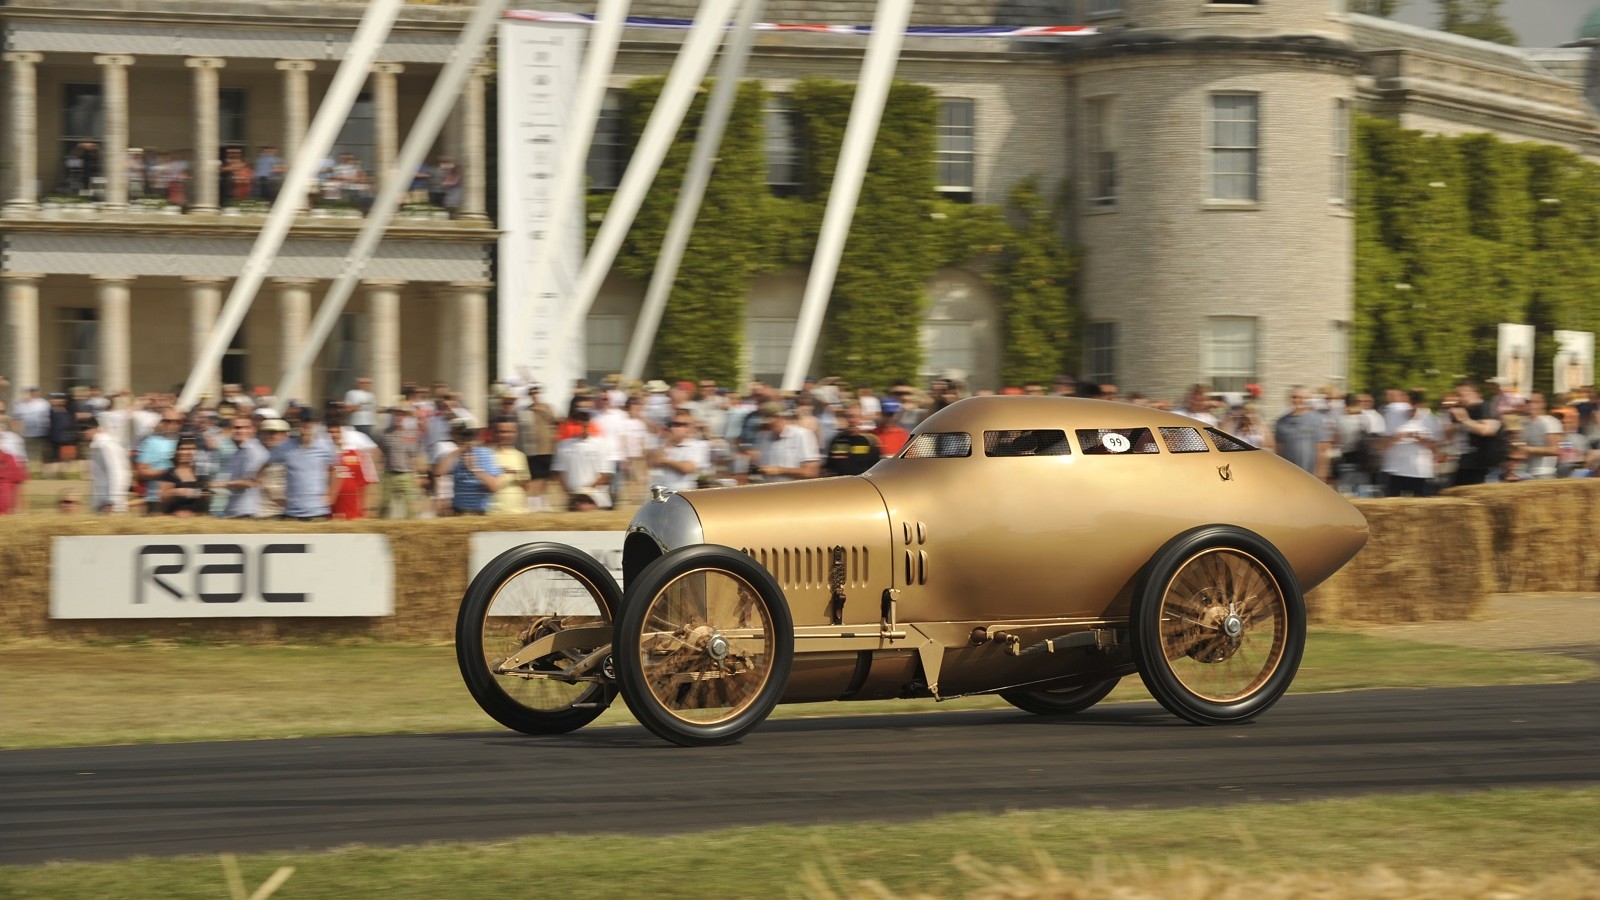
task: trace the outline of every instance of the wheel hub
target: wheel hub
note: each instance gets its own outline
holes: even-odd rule
[[[1242,635],[1244,628],[1243,620],[1238,616],[1234,614],[1229,614],[1223,619],[1222,626],[1223,632],[1233,639],[1237,640]]]
[[[728,655],[730,648],[730,642],[722,635],[718,633],[712,635],[706,643],[705,648],[709,656],[714,660],[721,661]]]

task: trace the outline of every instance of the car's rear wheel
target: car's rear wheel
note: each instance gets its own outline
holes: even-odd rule
[[[794,654],[793,621],[784,595],[770,573],[747,555],[718,545],[697,545],[676,550],[650,563],[631,585],[617,629],[616,669],[623,696],[636,718],[656,735],[682,746],[701,746],[733,742],[764,720],[777,704],[786,685]]]
[[[1142,680],[1155,698],[1170,712],[1197,724],[1226,724],[1247,720],[1267,710],[1284,694],[1297,671],[1305,643],[1305,606],[1294,573],[1277,549],[1257,534],[1230,526],[1208,526],[1179,535],[1158,552],[1145,571],[1135,597],[1131,626],[1135,657]]]
[[[1080,712],[1088,709],[1101,701],[1117,686],[1121,678],[1113,678],[1100,682],[1053,689],[1023,689],[1000,692],[1000,697],[1017,708],[1039,715],[1062,715]]]
[[[508,728],[534,735],[567,733],[590,723],[604,711],[615,696],[615,686],[606,669],[611,626],[622,595],[612,575],[594,557],[569,546],[552,543],[535,543],[512,548],[494,559],[473,579],[462,600],[456,630],[457,663],[470,693],[485,712]],[[543,639],[550,652],[528,655],[525,649]],[[555,634],[583,629],[560,640]]]

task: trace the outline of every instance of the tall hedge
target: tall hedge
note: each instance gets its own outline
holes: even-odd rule
[[[1401,128],[1388,120],[1363,119],[1358,126],[1355,312],[1351,384],[1366,389],[1419,386],[1436,394],[1462,375],[1483,378],[1496,373],[1497,324],[1505,322],[1535,324],[1538,335],[1535,387],[1548,391],[1553,385],[1554,329],[1600,331],[1600,168],[1561,148],[1534,144],[1508,144],[1490,135],[1432,136]]]

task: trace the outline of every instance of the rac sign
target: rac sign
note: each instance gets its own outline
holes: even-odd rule
[[[380,535],[319,535],[315,534],[221,535],[194,535],[57,537],[53,538],[50,613],[52,619],[119,619],[239,617],[389,616],[393,614],[393,559],[387,536]]]

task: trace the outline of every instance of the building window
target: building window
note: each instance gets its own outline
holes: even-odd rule
[[[1086,377],[1095,384],[1114,384],[1118,383],[1117,368],[1117,356],[1118,328],[1116,322],[1096,322],[1089,325],[1088,355],[1086,370]]]
[[[220,89],[219,94],[219,141],[223,148],[235,147],[243,150],[247,148],[248,137],[246,124],[247,122],[246,91],[242,89]]]
[[[64,84],[63,92],[62,128],[60,138],[61,171],[58,180],[58,189],[61,193],[74,196],[87,196],[103,176],[100,148],[103,139],[104,121],[101,85],[95,84]]]
[[[773,317],[749,317],[747,324],[747,335],[750,349],[752,378],[771,384],[780,383],[787,366],[790,348],[794,342],[798,323],[797,318]]]
[[[936,168],[937,190],[949,198],[969,202],[972,198],[975,177],[975,102],[967,99],[941,99],[939,107],[936,135]]]
[[[977,367],[979,360],[976,323],[966,320],[939,320],[924,322],[921,332],[925,363],[921,374],[925,381],[948,376],[954,373],[961,373],[962,378],[970,380]]]
[[[1089,98],[1086,107],[1087,158],[1090,168],[1090,204],[1097,207],[1116,206],[1118,189],[1117,166],[1117,135],[1115,97]]]
[[[622,103],[622,97],[619,91],[608,91],[605,96],[588,157],[586,169],[590,191],[614,191],[620,183],[626,161],[626,152]]]
[[[628,345],[629,338],[627,317],[619,315],[591,315],[587,318],[586,339],[587,378],[591,384],[598,384],[606,375],[621,372]]]
[[[1349,101],[1341,99],[1335,102],[1333,129],[1331,201],[1346,206],[1350,199],[1350,166],[1351,114]]]
[[[94,308],[60,308],[58,312],[58,331],[60,347],[59,391],[68,392],[74,387],[99,384],[98,335],[98,314]]]
[[[224,384],[248,384],[246,363],[248,358],[245,334],[248,322],[242,322],[235,331],[221,362],[221,379]]]
[[[1253,202],[1259,200],[1259,94],[1211,94],[1211,199]]]
[[[1257,383],[1256,370],[1257,346],[1256,319],[1248,317],[1211,317],[1207,323],[1206,375],[1212,390],[1218,392],[1245,392],[1249,384]]]
[[[363,92],[359,95],[335,143],[333,157],[336,163],[347,155],[351,155],[365,173],[372,173],[375,156],[375,111],[371,94]]]
[[[767,168],[767,183],[773,195],[781,197],[798,196],[803,188],[803,164],[804,160],[800,114],[789,97],[782,95],[769,95],[764,115],[765,133],[765,149]]]
[[[1124,0],[1089,0],[1088,12],[1091,17],[1111,15],[1123,12]]]

